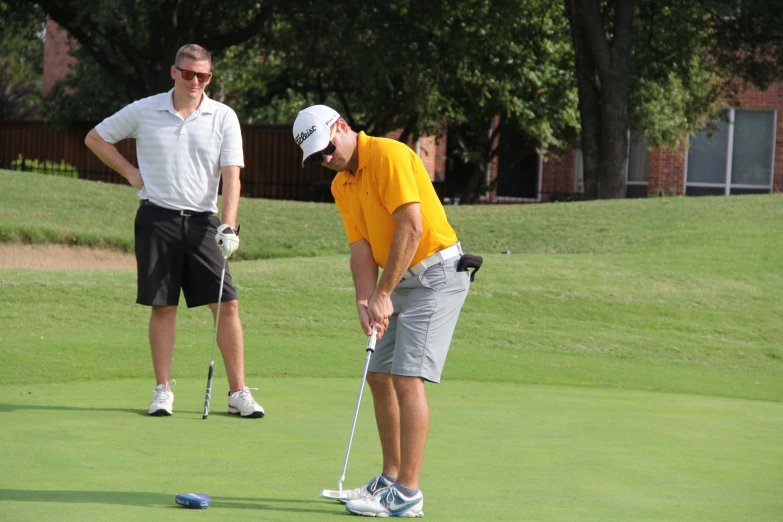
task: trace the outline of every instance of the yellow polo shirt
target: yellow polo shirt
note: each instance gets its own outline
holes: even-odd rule
[[[339,172],[332,182],[331,189],[350,244],[365,238],[369,242],[376,262],[383,269],[387,263],[396,226],[392,213],[402,205],[415,202],[420,204],[423,230],[423,235],[412,261],[411,266],[442,249],[454,245],[457,241],[457,236],[447,220],[444,208],[440,202],[427,172],[420,158],[407,145],[391,139],[367,136],[363,131],[358,136],[358,169],[353,176],[349,170]]]

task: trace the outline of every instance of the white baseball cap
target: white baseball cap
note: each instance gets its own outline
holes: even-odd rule
[[[324,149],[329,145],[330,139],[330,128],[341,116],[333,109],[324,105],[314,105],[299,112],[293,126],[293,136],[298,145],[302,148],[303,153],[302,166],[304,166],[305,160],[311,155]]]

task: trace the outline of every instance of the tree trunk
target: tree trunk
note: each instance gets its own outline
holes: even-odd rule
[[[600,0],[565,0],[566,9],[571,27],[575,54],[579,104],[582,128],[582,150],[584,171],[585,199],[612,199],[625,197],[627,177],[628,145],[628,102],[633,28],[634,0],[616,0],[608,6],[613,8],[606,11],[614,13],[613,20],[605,20]]]
[[[584,32],[581,21],[576,12],[575,0],[566,0],[566,6],[571,29],[574,47],[581,125],[581,145],[583,172],[584,199],[593,200],[598,198],[598,181],[601,135],[601,99],[600,82],[593,62],[586,44]]]
[[[628,135],[627,82],[617,79],[605,86],[602,94],[601,111],[602,132],[601,134],[598,187],[598,199],[615,199],[624,198],[626,194],[628,154]]]
[[[599,175],[601,168],[600,164],[602,136],[600,106],[598,92],[592,92],[588,89],[583,89],[590,94],[583,95],[580,88],[579,106],[582,124],[581,145],[583,172],[584,198],[591,200],[599,198]]]

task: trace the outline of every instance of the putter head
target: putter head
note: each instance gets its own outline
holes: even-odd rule
[[[205,509],[209,507],[211,503],[210,497],[206,494],[183,493],[176,495],[175,500],[176,503],[184,507],[192,509]]]
[[[321,493],[319,497],[327,498],[340,501],[347,499],[347,492],[345,491],[324,489]]]

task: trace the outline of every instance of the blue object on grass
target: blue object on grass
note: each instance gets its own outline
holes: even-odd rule
[[[209,507],[211,503],[210,497],[206,494],[185,493],[183,494],[178,494],[175,499],[176,503],[184,507],[195,509],[205,509]]]

